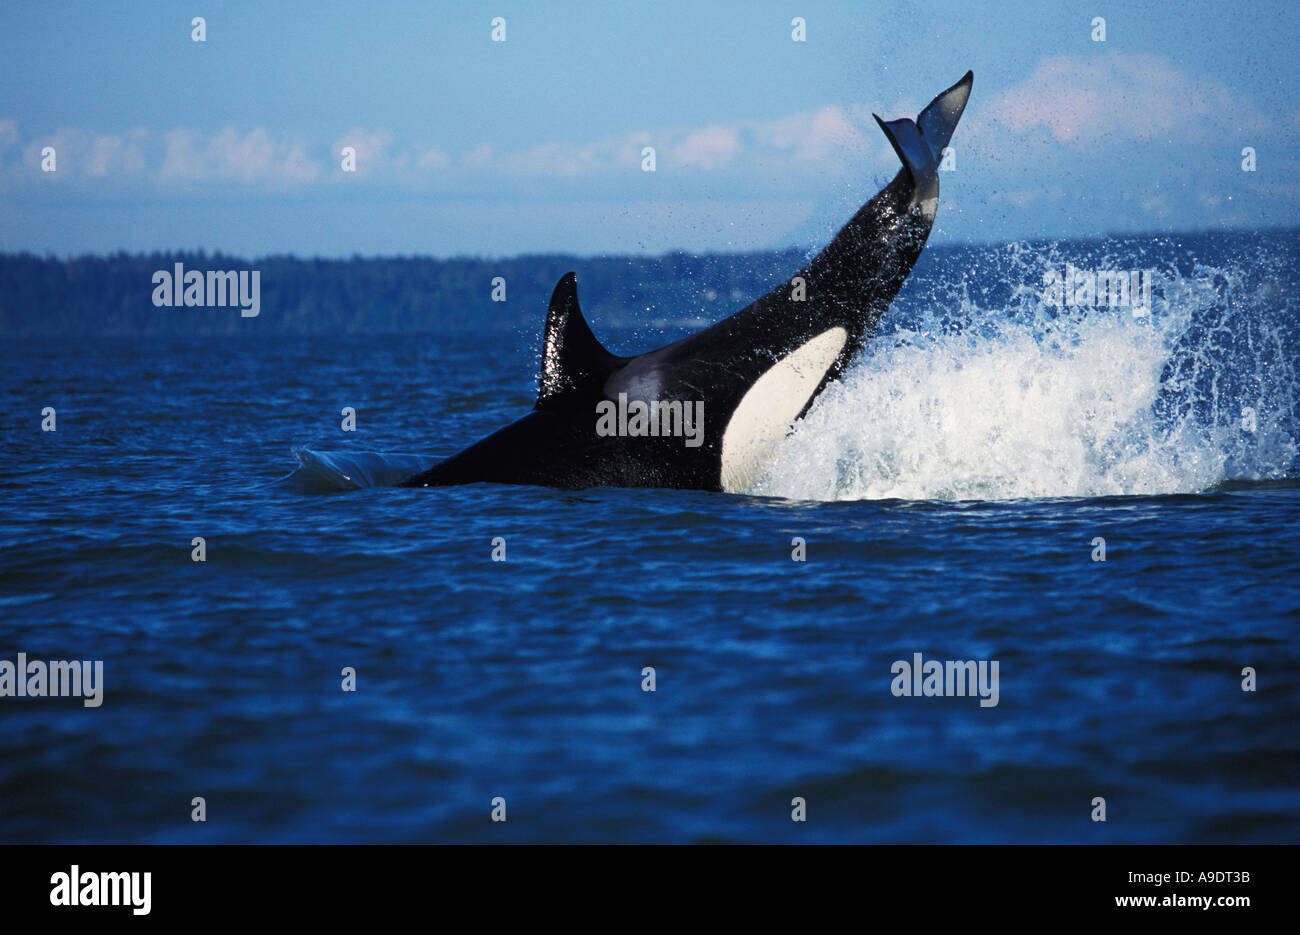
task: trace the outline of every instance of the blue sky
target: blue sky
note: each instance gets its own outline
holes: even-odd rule
[[[954,139],[956,170],[945,174],[935,241],[951,242],[1294,225],[1300,212],[1299,5],[1292,3],[784,2],[478,3],[200,3],[8,3],[0,12],[0,250],[69,253],[192,248],[256,255],[606,253],[758,249],[819,243],[897,170],[897,161],[869,115],[909,116],[970,68],[976,77],[972,100]],[[57,171],[41,172],[41,150],[55,147]],[[344,145],[358,153],[355,174],[340,168]],[[191,41],[193,16],[206,19],[206,42]],[[491,20],[506,19],[506,42],[491,42]],[[656,172],[641,171],[641,151],[656,149]],[[1257,171],[1241,171],[1245,146],[1256,149]],[[790,40],[795,16],[806,20],[806,42]],[[1091,39],[1096,16],[1106,20],[1106,42]]]

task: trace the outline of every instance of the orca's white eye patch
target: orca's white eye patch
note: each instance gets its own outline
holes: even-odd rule
[[[848,331],[837,326],[819,334],[779,361],[762,375],[745,394],[731,416],[722,438],[721,483],[724,491],[735,493],[746,492],[757,481],[763,465],[767,461],[776,445],[783,439],[789,426],[798,416],[845,345]]]

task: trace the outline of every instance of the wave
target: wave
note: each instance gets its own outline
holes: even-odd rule
[[[427,469],[434,461],[433,457],[410,454],[396,454],[367,451],[330,451],[296,448],[291,451],[298,462],[298,468],[278,482],[282,486],[303,492],[319,493],[379,487],[395,486],[412,476]]]
[[[813,500],[885,499],[998,499],[1200,492],[1232,482],[1298,477],[1297,364],[1299,353],[1291,257],[1257,251],[1208,264],[1170,249],[1115,254],[1102,244],[1090,255],[1067,255],[1061,245],[1034,247],[1016,243],[1000,254],[985,251],[966,276],[917,289],[888,316],[881,332],[840,382],[830,387],[781,444],[752,493]],[[1044,270],[1064,270],[1067,263],[1089,269],[1154,269],[1150,310],[1113,307],[1061,307],[1043,299]]]

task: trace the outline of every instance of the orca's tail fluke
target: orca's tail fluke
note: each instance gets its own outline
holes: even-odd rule
[[[973,80],[973,72],[968,71],[960,81],[934,98],[915,120],[904,118],[887,122],[873,114],[912,179],[915,191],[914,199],[921,202],[938,199],[938,167],[968,100]]]
[[[968,71],[961,80],[940,94],[921,112],[916,121],[921,133],[938,162],[941,158],[943,149],[947,147],[968,100],[973,82],[973,72]]]
[[[938,159],[928,144],[917,124],[908,117],[886,122],[877,115],[873,115],[878,124],[886,135],[902,163],[911,176],[913,184],[920,197],[932,187],[937,196],[937,181]]]

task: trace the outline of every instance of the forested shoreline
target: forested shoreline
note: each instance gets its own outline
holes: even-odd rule
[[[185,251],[62,258],[24,253],[0,254],[0,336],[284,334],[463,331],[541,325],[551,291],[564,272],[577,271],[583,313],[609,327],[659,325],[723,318],[795,274],[808,258],[809,251],[793,248],[754,253],[644,256],[528,255],[497,259],[476,257],[302,258],[284,255],[250,259],[223,254]],[[1251,232],[1217,232],[1010,245],[931,245],[925,250],[905,288],[957,299],[976,271],[1006,264],[1006,254],[1030,259],[979,286],[986,299],[1006,301],[1018,287],[1041,288],[1036,260],[1086,265],[1112,253],[1133,252],[1189,273],[1200,259],[1211,256],[1217,263],[1266,250],[1286,257],[1300,245],[1300,229]],[[260,298],[257,318],[244,317],[233,300],[230,307],[156,306],[154,274],[173,271],[178,263],[187,271],[258,271]]]

